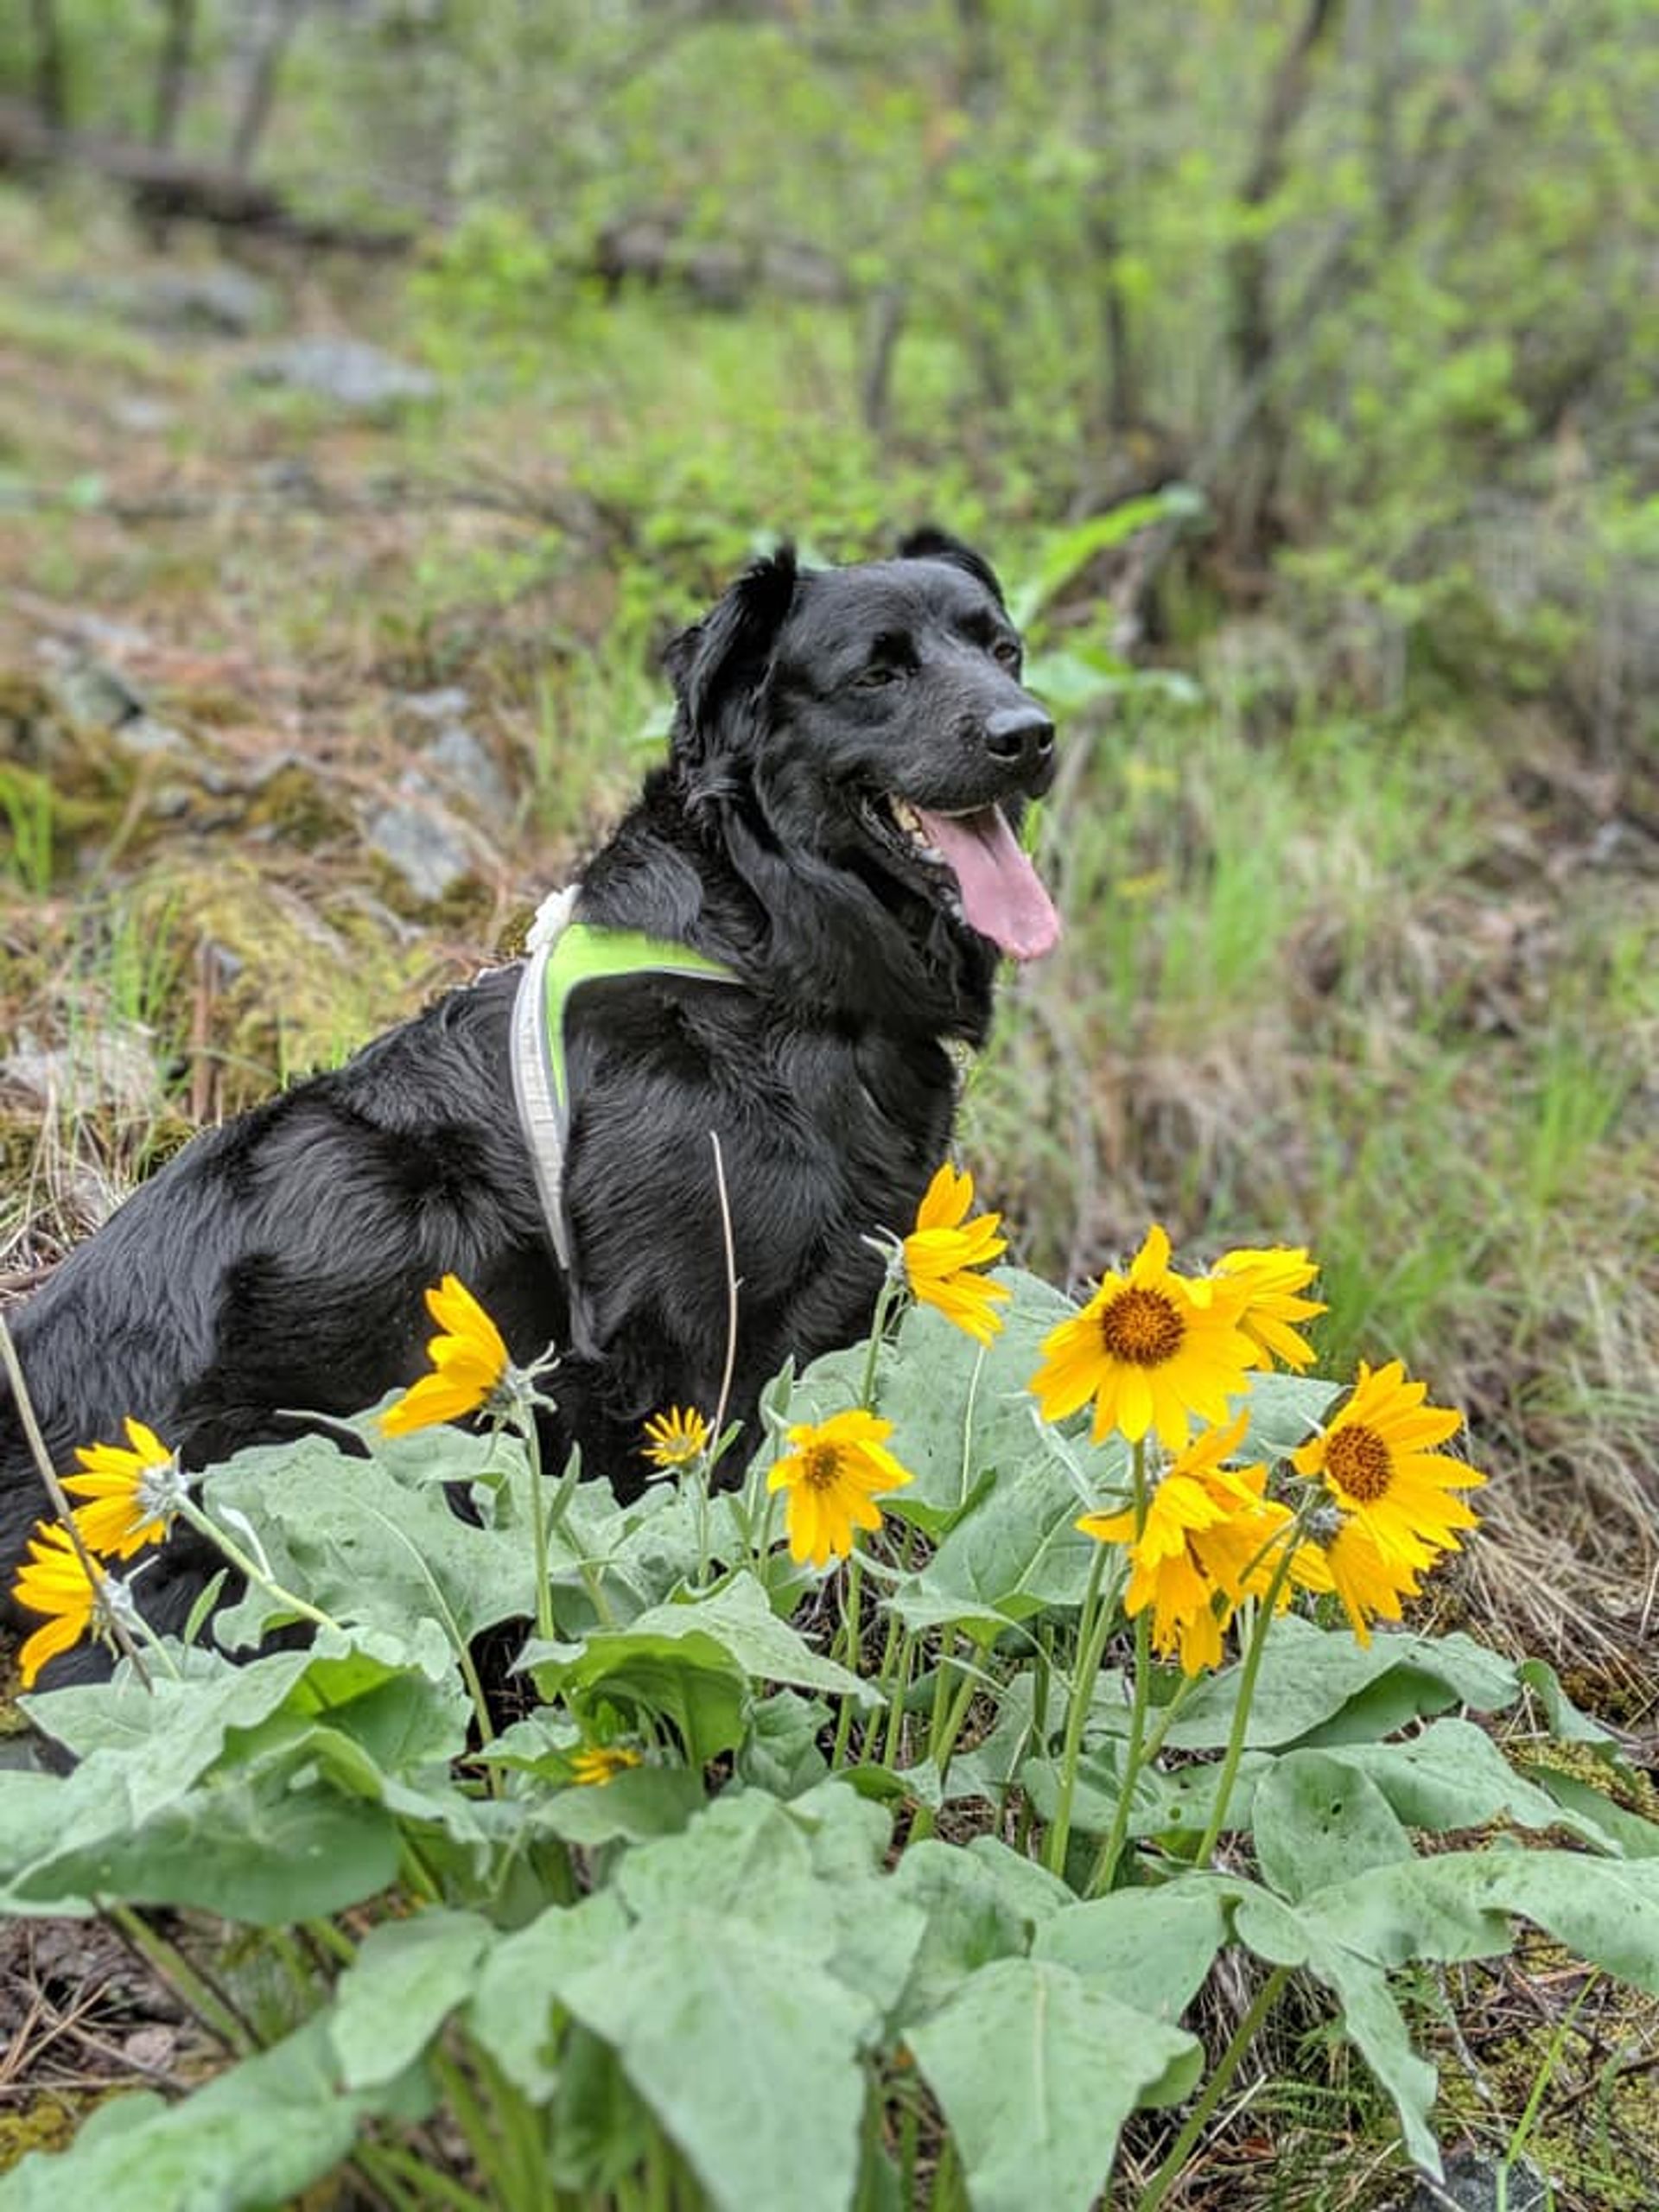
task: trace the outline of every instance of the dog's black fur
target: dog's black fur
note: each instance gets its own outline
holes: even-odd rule
[[[985,1037],[998,947],[966,920],[953,872],[907,843],[887,806],[893,795],[946,817],[998,804],[1011,819],[1052,780],[1052,725],[1019,682],[1020,649],[993,570],[969,547],[928,531],[887,563],[809,572],[786,550],[754,566],[669,652],[678,703],[668,761],[582,874],[579,918],[684,942],[731,966],[741,988],[640,976],[581,992],[572,1002],[567,1200],[575,1257],[569,1285],[552,1258],[512,1101],[507,1042],[518,966],[494,969],[354,1057],[188,1145],[10,1318],[31,1394],[56,1465],[137,1414],[196,1465],[295,1430],[283,1413],[353,1414],[426,1369],[424,1288],[452,1271],[480,1299],[521,1363],[559,1345],[551,1466],[574,1438],[626,1496],[642,1482],[641,1421],[671,1403],[714,1409],[728,1345],[727,1264],[710,1134],[719,1134],[741,1287],[732,1414],[753,1424],[761,1385],[790,1353],[805,1361],[868,1326],[882,1262],[861,1240],[874,1228],[904,1229],[950,1142],[955,1092],[950,1042]],[[9,1390],[0,1377],[0,1570],[5,1587],[43,1499]],[[181,1529],[143,1576],[146,1618],[177,1628],[206,1575],[203,1556]],[[48,1680],[73,1679],[103,1664],[85,1650],[58,1662]]]

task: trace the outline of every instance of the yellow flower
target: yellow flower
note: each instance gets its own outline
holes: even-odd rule
[[[1082,1313],[1052,1330],[1044,1342],[1044,1363],[1030,1383],[1046,1420],[1059,1421],[1095,1398],[1094,1439],[1099,1442],[1115,1427],[1132,1443],[1153,1428],[1167,1448],[1179,1452],[1187,1442],[1192,1420],[1224,1424],[1229,1418],[1229,1397],[1246,1390],[1256,1347],[1237,1325],[1244,1296],[1236,1288],[1213,1278],[1190,1280],[1170,1271],[1168,1236],[1154,1224],[1126,1275],[1108,1272]]]
[[[1286,1508],[1264,1497],[1267,1471],[1260,1464],[1231,1470],[1222,1465],[1243,1441],[1248,1419],[1243,1413],[1230,1423],[1202,1432],[1154,1484],[1138,1535],[1134,1510],[1083,1516],[1075,1525],[1098,1541],[1126,1544],[1133,1567],[1123,1604],[1131,1618],[1152,1605],[1154,1645],[1162,1656],[1178,1650],[1183,1672],[1192,1675],[1221,1663],[1223,1634],[1243,1595],[1266,1592],[1278,1560],[1274,1539],[1293,1518]]]
[[[1364,1526],[1354,1516],[1347,1516],[1321,1553],[1330,1583],[1340,1600],[1358,1643],[1363,1647],[1370,1643],[1370,1620],[1374,1617],[1398,1622],[1402,1617],[1402,1599],[1418,1595],[1419,1583],[1415,1571],[1386,1559]]]
[[[686,1465],[698,1459],[706,1450],[710,1440],[709,1427],[698,1410],[676,1408],[653,1416],[644,1424],[647,1442],[641,1449],[642,1455],[658,1467],[664,1470]]]
[[[1267,1366],[1272,1355],[1299,1372],[1313,1364],[1314,1351],[1294,1325],[1308,1320],[1328,1310],[1324,1303],[1298,1295],[1319,1271],[1303,1248],[1239,1249],[1222,1254],[1211,1272],[1245,1293],[1247,1300],[1236,1325],[1259,1347],[1256,1366]]]
[[[450,1274],[424,1293],[427,1307],[442,1332],[431,1338],[428,1349],[434,1372],[421,1378],[379,1416],[379,1426],[385,1435],[397,1436],[460,1418],[483,1407],[497,1392],[510,1365],[506,1348],[492,1319],[455,1275]]]
[[[1383,1566],[1409,1595],[1414,1585],[1406,1580],[1432,1565],[1441,1552],[1461,1548],[1456,1530],[1474,1527],[1478,1518],[1458,1492],[1484,1484],[1485,1477],[1465,1463],[1433,1451],[1463,1424],[1458,1411],[1426,1405],[1427,1384],[1406,1382],[1402,1363],[1396,1361],[1374,1371],[1363,1361],[1349,1400],[1324,1431],[1291,1454],[1298,1473],[1323,1482],[1339,1504],[1363,1529]]]
[[[768,1489],[787,1491],[787,1529],[791,1557],[821,1567],[852,1551],[854,1529],[879,1529],[882,1517],[872,1497],[908,1484],[913,1478],[884,1446],[893,1424],[860,1408],[841,1413],[819,1424],[791,1426],[786,1433],[791,1452],[779,1459],[768,1474]]]
[[[619,1773],[643,1764],[640,1751],[623,1745],[603,1745],[583,1748],[571,1755],[570,1766],[572,1782],[585,1786],[603,1786],[613,1780]]]
[[[966,1219],[975,1195],[971,1174],[956,1172],[948,1160],[938,1169],[919,1205],[914,1230],[903,1240],[904,1265],[911,1289],[918,1302],[933,1306],[954,1324],[987,1344],[1003,1324],[994,1307],[1011,1296],[1008,1288],[974,1273],[1007,1250],[1006,1240],[998,1234],[1001,1216],[993,1213]]]
[[[26,1639],[18,1652],[22,1685],[31,1688],[44,1664],[73,1648],[87,1632],[100,1633],[108,1623],[101,1580],[92,1581],[67,1531],[59,1523],[37,1522],[12,1588],[16,1602],[27,1610],[51,1617]]]
[[[103,1443],[77,1449],[83,1472],[65,1478],[64,1489],[73,1497],[91,1501],[76,1510],[75,1522],[89,1550],[124,1559],[147,1544],[165,1540],[184,1486],[176,1458],[147,1426],[129,1415],[124,1425],[130,1449]]]

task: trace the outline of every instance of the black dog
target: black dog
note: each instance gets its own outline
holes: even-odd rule
[[[1020,682],[1020,647],[991,568],[961,543],[931,531],[908,539],[893,562],[804,571],[788,550],[756,565],[669,652],[678,704],[668,761],[582,876],[577,919],[696,949],[729,972],[722,981],[636,971],[574,994],[567,1026],[569,1113],[560,1221],[572,1263],[560,1266],[515,1105],[509,1057],[519,967],[495,969],[328,1072],[196,1139],[61,1267],[12,1321],[31,1395],[57,1465],[136,1414],[194,1465],[294,1432],[294,1412],[351,1414],[425,1370],[425,1287],[453,1271],[493,1314],[517,1361],[561,1346],[549,1465],[575,1440],[626,1497],[642,1484],[641,1422],[671,1404],[714,1411],[728,1347],[727,1259],[711,1133],[719,1135],[741,1291],[731,1414],[752,1425],[761,1386],[791,1352],[804,1362],[868,1326],[882,1263],[860,1239],[877,1226],[904,1230],[951,1136],[954,1041],[983,1040],[999,952],[1030,958],[1053,943],[1058,923],[1014,836],[1023,805],[1052,779],[1052,725]],[[4,1380],[0,1380],[0,1575],[10,1576],[44,1498]],[[146,1618],[177,1628],[204,1579],[204,1560],[180,1529],[143,1577]],[[83,1650],[53,1670],[59,1681],[102,1665]]]

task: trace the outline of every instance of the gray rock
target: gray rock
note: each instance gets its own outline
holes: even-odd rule
[[[233,265],[221,264],[200,268],[169,270],[148,277],[133,288],[130,311],[133,319],[148,327],[162,331],[241,338],[274,328],[282,318],[278,296],[268,284]]]
[[[412,769],[401,779],[397,798],[372,814],[363,826],[366,842],[396,872],[415,898],[425,903],[436,903],[476,871],[474,853],[466,829],[436,797],[429,782]]]
[[[484,821],[499,823],[510,812],[512,799],[507,783],[496,762],[479,739],[463,722],[448,723],[426,753],[425,761],[449,789]]]
[[[110,732],[124,749],[141,753],[180,751],[187,747],[183,734],[150,713],[147,701],[118,667],[95,656],[71,650],[49,657],[46,683],[57,704],[76,722]]]
[[[423,692],[394,694],[394,705],[400,710],[425,721],[446,722],[466,715],[471,704],[470,695],[460,686],[447,686]]]
[[[1471,2148],[1455,2152],[1446,2159],[1444,2178],[1439,2183],[1420,2177],[1414,2194],[1394,2209],[1395,2212],[1497,2212],[1498,2199],[1498,2160]],[[1506,2212],[1545,2212],[1549,2200],[1548,2184],[1534,2166],[1522,2159],[1510,2168],[1507,2177]]]
[[[153,1033],[136,1023],[79,1032],[66,1045],[47,1047],[22,1032],[14,1050],[0,1059],[0,1080],[19,1090],[46,1109],[79,1117],[102,1108],[112,1108],[133,1118],[158,1111],[165,1095],[153,1051]]]
[[[431,398],[439,391],[438,382],[428,371],[399,360],[377,346],[358,340],[316,337],[299,339],[264,350],[247,365],[247,372],[257,380],[307,391],[350,411],[373,411]]]

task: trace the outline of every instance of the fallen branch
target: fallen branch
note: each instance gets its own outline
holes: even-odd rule
[[[416,244],[413,230],[333,221],[298,213],[276,188],[257,182],[226,166],[184,158],[168,149],[86,132],[54,129],[22,103],[0,99],[0,171],[61,168],[86,168],[124,190],[139,213],[155,220],[192,219],[223,228],[255,230],[315,248],[337,250],[378,257],[402,255]]]

